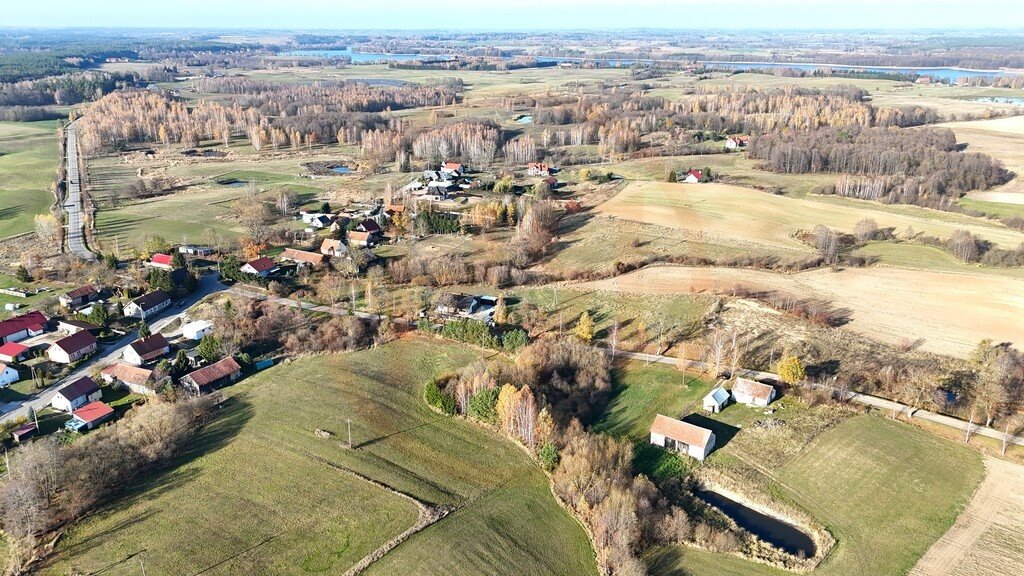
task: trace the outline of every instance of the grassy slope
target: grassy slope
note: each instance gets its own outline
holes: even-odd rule
[[[0,122],[0,238],[33,231],[33,217],[37,214],[46,213],[54,198],[49,190],[58,162],[58,143],[55,133],[55,123],[51,121],[22,123]]]
[[[158,564],[157,573],[183,573],[182,564],[197,569],[230,558],[211,573],[289,574],[342,572],[367,551],[414,522],[415,509],[406,502],[337,471],[326,463],[347,467],[426,501],[459,509],[393,551],[370,573],[477,573],[594,574],[593,553],[581,528],[554,502],[543,474],[522,452],[498,436],[462,421],[441,417],[427,409],[420,398],[423,381],[431,374],[466,364],[477,356],[465,347],[417,340],[394,343],[371,351],[301,360],[257,375],[231,389],[235,405],[204,434],[203,454],[171,473],[156,478],[135,497],[81,526],[58,548],[58,560],[48,573],[63,573],[73,565],[95,570],[145,547],[147,567]],[[345,419],[351,418],[356,451],[341,448]],[[182,538],[184,530],[207,525],[210,538]],[[318,428],[335,432],[332,439],[318,439],[312,432]],[[107,573],[135,573],[127,565]]]

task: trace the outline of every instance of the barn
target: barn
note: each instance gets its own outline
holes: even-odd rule
[[[650,430],[650,443],[678,453],[686,454],[702,462],[714,448],[715,436],[711,430],[663,415],[658,413]]]

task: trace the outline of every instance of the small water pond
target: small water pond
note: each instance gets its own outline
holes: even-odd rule
[[[737,525],[772,545],[793,555],[812,557],[816,555],[817,549],[815,542],[809,535],[802,530],[790,524],[752,509],[742,504],[713,491],[698,489],[695,493],[698,498],[720,510],[734,520]]]
[[[523,115],[518,117],[517,117],[515,121],[520,124],[529,124],[533,123],[533,115]]]
[[[329,169],[338,174],[349,174],[353,171],[349,167],[345,166],[336,166]]]
[[[225,186],[238,188],[239,187],[244,187],[250,183],[247,181],[235,179],[227,179],[216,182],[219,184]]]
[[[1008,104],[1019,106],[1024,106],[1024,98],[1018,97],[981,97],[974,100],[977,102],[989,103]]]

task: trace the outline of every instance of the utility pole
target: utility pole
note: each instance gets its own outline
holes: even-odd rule
[[[347,419],[348,435],[348,445],[349,449],[352,449],[352,442],[351,423],[351,419]]]

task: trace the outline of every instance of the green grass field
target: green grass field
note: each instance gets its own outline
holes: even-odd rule
[[[882,264],[906,268],[978,274],[987,274],[1017,278],[1024,278],[1024,269],[1018,268],[1001,268],[963,262],[948,252],[939,248],[919,244],[884,242],[872,242],[854,250],[853,254],[863,256],[877,257]]]
[[[0,122],[0,239],[34,230],[33,219],[35,215],[47,212],[54,199],[50,189],[59,162],[56,123],[52,121],[38,122]]]
[[[431,374],[461,366],[477,357],[467,347],[417,339],[346,355],[317,356],[273,368],[231,387],[230,407],[206,428],[178,468],[147,480],[123,500],[80,524],[59,546],[54,560],[42,573],[63,574],[75,569],[92,573],[137,575],[138,563],[133,554],[143,550],[149,574],[340,574],[370,550],[414,523],[417,511],[412,504],[338,470],[351,469],[427,502],[455,508],[451,515],[408,540],[371,568],[370,574],[596,574],[593,554],[582,528],[553,500],[546,477],[524,453],[498,435],[461,420],[438,416],[422,402],[422,386]],[[351,419],[355,451],[343,447],[346,419]],[[317,428],[335,433],[325,440],[313,433]]]
[[[784,420],[787,425],[769,430],[752,426],[755,420],[765,418],[764,411],[731,404],[720,415],[700,415],[701,400],[712,384],[681,372],[670,366],[627,361],[615,369],[615,389],[608,410],[596,426],[598,430],[637,442],[637,466],[650,474],[680,473],[698,464],[694,461],[644,447],[652,420],[659,413],[679,418],[698,413],[723,441],[704,464],[741,478],[766,494],[805,511],[828,528],[839,543],[812,575],[841,575],[858,574],[891,575],[905,574],[934,542],[950,527],[984,475],[979,453],[914,427],[871,415],[845,416],[827,405],[810,408],[799,400],[785,395],[774,402],[772,418]],[[788,573],[732,556],[679,547],[655,549],[646,556],[654,574],[683,575],[720,574],[731,576],[781,575]]]

